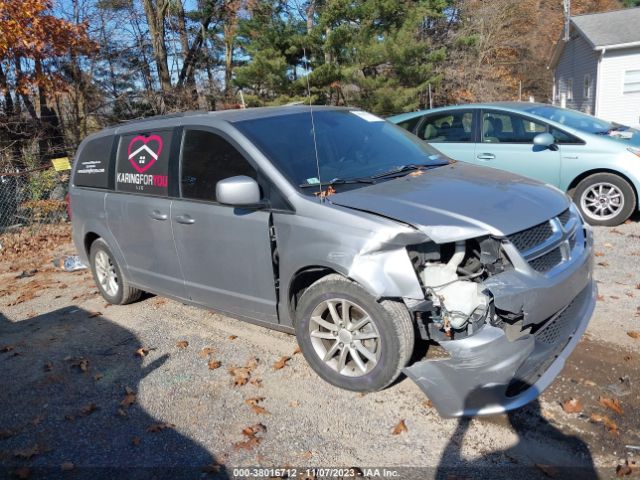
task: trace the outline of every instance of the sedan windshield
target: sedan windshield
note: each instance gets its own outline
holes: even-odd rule
[[[590,133],[601,134],[609,133],[619,128],[626,129],[627,127],[600,119],[574,110],[545,105],[543,106],[534,106],[524,109],[528,112],[562,124],[572,128]]]
[[[442,165],[448,163],[449,159],[424,142],[400,128],[366,112],[343,110],[323,110],[313,111],[313,118],[308,110],[301,112],[237,122],[235,126],[252,141],[293,184],[302,187],[306,193],[313,193],[304,186],[334,183],[354,188],[371,182],[366,179],[393,178],[385,174],[400,172],[410,173],[412,169]]]

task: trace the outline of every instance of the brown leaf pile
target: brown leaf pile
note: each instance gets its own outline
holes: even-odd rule
[[[624,464],[619,464],[616,468],[616,477],[622,477],[632,475],[638,468],[637,462],[633,461],[625,460]]]
[[[35,232],[25,228],[18,231],[3,234],[0,240],[3,247],[0,251],[0,260],[23,260],[27,258],[31,259],[33,252],[51,252],[60,246],[71,242],[71,225],[43,225]]]
[[[263,439],[256,434],[266,432],[266,426],[261,423],[258,423],[251,426],[246,427],[242,430],[242,434],[248,438],[244,441],[238,442],[234,444],[234,448],[238,450],[242,449],[249,450],[253,448],[259,444]]]
[[[221,366],[221,362],[218,360],[210,360],[208,363],[208,367],[210,370],[214,370],[220,367]]]
[[[627,334],[630,337],[634,339],[640,339],[640,332],[638,331],[628,331]]]
[[[136,392],[129,387],[127,387],[129,386],[125,387],[125,396],[121,402],[120,404],[122,408],[127,409],[134,403],[136,402],[136,396],[137,398]]]

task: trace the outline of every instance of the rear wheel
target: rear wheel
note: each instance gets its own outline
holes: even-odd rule
[[[122,305],[134,302],[140,298],[142,291],[134,287],[130,286],[124,277],[108,246],[105,241],[101,239],[97,239],[92,244],[90,250],[90,263],[95,282],[101,294],[109,303],[113,304]]]
[[[589,176],[580,182],[573,193],[574,200],[586,221],[591,225],[612,226],[619,225],[629,218],[636,206],[636,198],[634,190],[626,180],[617,175],[609,173],[598,173]]]
[[[320,377],[332,384],[345,389],[357,391],[373,391],[382,389],[395,380],[411,356],[414,344],[414,332],[410,314],[403,303],[387,300],[379,302],[357,284],[338,275],[330,275],[319,280],[306,290],[300,300],[296,313],[296,334],[301,350],[307,361]]]

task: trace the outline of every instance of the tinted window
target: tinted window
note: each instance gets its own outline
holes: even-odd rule
[[[585,142],[578,138],[568,133],[558,129],[552,127],[550,132],[554,137],[557,144],[584,144]]]
[[[365,112],[344,110],[318,110],[313,112],[313,124],[309,111],[236,122],[235,126],[257,145],[278,169],[295,185],[307,184],[311,185],[318,184],[318,166],[322,182],[328,182],[336,178],[348,179],[366,177],[382,173],[406,164],[420,164],[439,165],[449,161],[442,154],[403,129]],[[313,194],[312,189],[306,189],[304,193]]]
[[[168,176],[172,131],[167,130],[136,133],[123,135],[120,139],[118,151],[116,179],[116,187],[118,191],[141,193],[152,195],[166,196],[168,191]]]
[[[419,137],[429,142],[472,142],[473,122],[473,112],[468,110],[462,111],[446,112],[434,115],[427,116],[416,132]]]
[[[422,117],[418,116],[398,123],[396,125],[408,131],[413,132],[416,126],[421,119]]]
[[[547,132],[547,125],[541,122],[537,122],[515,114],[500,112],[483,112],[482,131],[482,141],[486,143],[533,143],[533,138],[540,133]]]
[[[85,144],[79,154],[75,173],[74,184],[77,186],[81,186],[97,188],[109,188],[109,176],[112,148],[114,136],[103,136],[89,141]]]
[[[220,136],[210,132],[198,130],[186,130],[184,137],[182,151],[181,189],[183,197],[201,200],[215,201],[215,190],[217,182],[223,179],[240,175],[245,175],[256,179],[256,171],[232,144]]]

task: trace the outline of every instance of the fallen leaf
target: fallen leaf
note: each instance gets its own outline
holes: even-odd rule
[[[88,316],[88,318],[93,318],[104,315],[102,313],[102,312],[97,311],[95,312],[91,312]]]
[[[85,358],[81,358],[77,359],[74,359],[73,363],[71,365],[72,368],[77,368],[81,371],[83,372],[87,372],[89,368],[89,360]]]
[[[94,381],[98,381],[103,378],[103,374],[99,373],[96,373],[93,377]]]
[[[249,383],[254,386],[258,388],[262,388],[262,379],[258,378],[252,378]]]
[[[201,470],[204,473],[212,474],[216,474],[220,472],[220,470],[223,466],[224,465],[218,463],[214,461],[214,462],[208,465],[202,467]]]
[[[234,386],[243,386],[248,382],[250,378],[251,372],[248,368],[244,367],[232,367],[227,370],[233,377]]]
[[[85,406],[80,411],[83,416],[87,416],[91,414],[97,410],[98,406],[94,403],[90,403]]]
[[[610,295],[610,298],[616,300],[620,299],[620,297],[612,295]]]
[[[404,420],[405,419],[401,419],[396,425],[393,429],[392,431],[392,435],[398,435],[404,432],[408,432],[408,429]]]
[[[283,368],[287,365],[287,362],[292,358],[289,356],[283,356],[272,366],[273,370],[279,370]]]
[[[640,283],[636,284],[635,288],[638,289],[640,289]]]
[[[597,400],[599,404],[615,412],[620,415],[624,415],[624,411],[621,406],[619,400],[612,398],[605,397],[601,397]]]
[[[123,417],[127,417],[128,415],[128,414],[124,409],[120,408],[118,408],[116,412],[118,416]]]
[[[604,295],[600,294],[598,295],[597,296],[597,301],[604,301],[605,299]]]
[[[602,257],[606,255],[605,254],[604,252],[596,252],[595,251],[594,256],[598,257]]]
[[[620,465],[622,464],[617,465],[616,470],[616,476],[619,477],[628,476],[632,474],[635,468],[637,468],[635,462],[630,463],[628,460],[625,460],[624,464]]]
[[[149,352],[149,349],[144,347],[140,347],[140,348],[136,350],[135,355],[142,358],[146,356]]]
[[[428,399],[422,402],[422,406],[426,408],[433,408],[433,404],[431,400]]]
[[[601,423],[613,434],[619,434],[617,424],[606,415],[592,414],[590,416],[590,420],[595,423]]]
[[[6,439],[11,437],[15,435],[15,432],[14,432],[10,430],[0,430],[0,439]]]
[[[301,350],[299,346],[298,346],[294,349],[293,354],[293,355],[300,354],[301,352]]]
[[[227,338],[230,340],[234,340],[238,338],[236,335],[231,335]]]
[[[134,436],[132,439],[132,444],[136,446],[140,444],[141,440],[142,439],[138,436]]]
[[[605,243],[604,246],[608,248],[613,248],[613,245],[610,243]]]
[[[218,360],[210,360],[208,363],[208,367],[210,370],[214,370],[220,367],[221,366],[221,362]]]
[[[41,452],[40,448],[38,444],[35,444],[34,446],[20,450],[14,452],[14,456],[17,458],[20,458],[28,460],[37,455],[41,453]]]
[[[43,367],[45,372],[51,372],[53,369],[53,363],[51,362],[46,362]]]
[[[136,393],[134,392],[127,392],[124,397],[120,404],[122,408],[126,409],[134,403],[136,402]]]
[[[31,423],[35,426],[39,425],[45,417],[44,415],[39,415],[32,419]]]
[[[215,350],[211,347],[205,347],[199,352],[199,356],[200,356],[204,358],[208,358],[214,351]]]
[[[300,401],[296,400],[289,402],[290,407],[296,408],[300,406],[301,405]]]
[[[265,398],[266,397],[252,397],[254,398],[249,398],[245,399],[245,403],[250,406],[250,408],[255,412],[253,413],[262,414],[268,414],[269,412],[263,407],[259,405]]]
[[[262,438],[257,436],[257,434],[266,431],[266,428],[263,424],[259,423],[251,426],[246,427],[242,430],[242,434],[247,438],[247,440],[235,443],[233,447],[237,450],[243,449],[249,450],[256,446],[261,442]]]
[[[189,344],[188,341],[184,340],[180,340],[182,341],[178,341],[176,345],[177,347],[182,349],[187,348]]]
[[[568,400],[567,400],[560,405],[565,413],[580,413],[583,409],[583,407],[581,403],[578,399],[572,398]]]
[[[9,352],[15,349],[15,346],[11,345],[6,345],[0,349],[0,352],[5,353]]]
[[[608,267],[609,265],[609,263],[604,261],[602,262],[598,262],[597,265],[603,267]]]
[[[630,337],[634,339],[640,339],[640,332],[638,331],[628,331],[627,334]]]
[[[172,424],[162,422],[160,423],[155,423],[149,426],[146,431],[152,433],[156,433],[165,430],[165,429],[174,428],[175,426],[176,425]]]
[[[624,232],[621,231],[616,228],[612,228],[614,229],[610,229],[610,233],[613,233],[619,235],[625,235]]]
[[[559,472],[557,468],[551,465],[543,464],[535,464],[535,467],[541,471],[544,475],[551,478],[555,478],[558,476]]]
[[[71,462],[65,462],[61,464],[60,467],[62,471],[69,471],[74,469],[75,467],[75,465]]]

